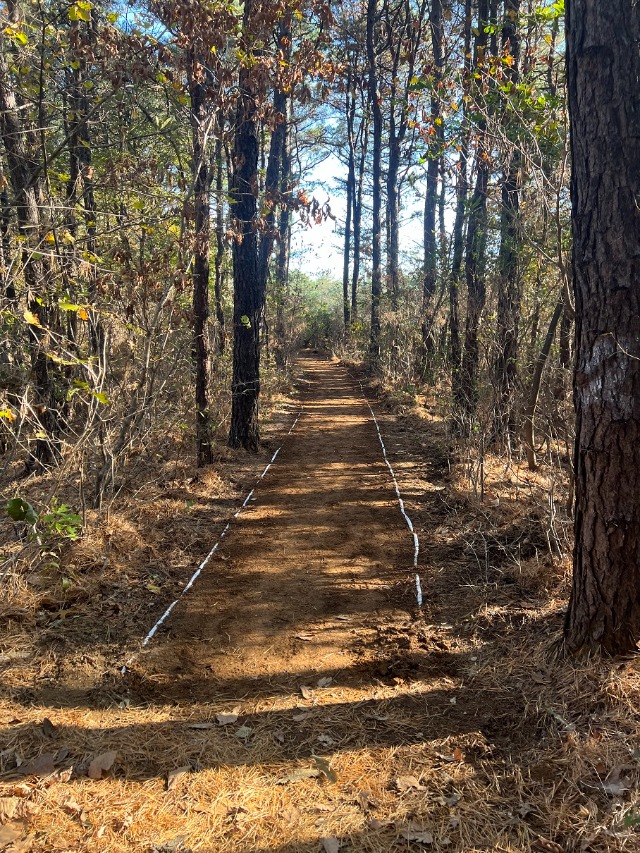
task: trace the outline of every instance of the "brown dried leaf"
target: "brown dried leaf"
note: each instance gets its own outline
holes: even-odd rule
[[[165,785],[165,790],[170,791],[178,782],[185,774],[189,772],[191,768],[187,765],[178,768],[168,773]]]
[[[30,796],[33,790],[31,786],[26,783],[21,783],[14,786],[11,793],[12,793],[14,797],[26,798]]]
[[[45,717],[42,723],[42,729],[43,733],[46,738],[52,739],[57,736],[58,732],[57,728],[55,726],[49,719]]]
[[[20,774],[25,776],[32,775],[42,777],[51,775],[55,770],[55,766],[54,755],[49,753],[45,753],[20,766]]]
[[[281,813],[282,818],[289,823],[293,824],[299,821],[301,817],[301,812],[296,806],[292,805],[285,808]]]
[[[13,818],[16,814],[21,804],[21,800],[16,797],[2,797],[0,800],[0,824],[4,824]]]
[[[322,774],[318,768],[298,768],[285,776],[277,780],[277,784],[295,783],[306,779],[318,777]]]
[[[98,780],[102,778],[103,774],[111,769],[117,757],[117,751],[110,750],[97,756],[90,762],[87,774],[91,779]]]
[[[337,838],[333,837],[324,837],[320,839],[323,849],[327,853],[338,853],[341,847],[341,843]]]
[[[403,792],[412,789],[421,790],[425,790],[424,786],[420,784],[419,780],[415,776],[407,775],[398,777],[394,781],[394,782],[398,791]]]
[[[303,685],[299,688],[302,696],[304,700],[309,700],[313,698],[313,692],[311,688]]]
[[[239,714],[235,712],[230,713],[222,713],[216,714],[216,720],[219,726],[225,726],[237,722]]]
[[[0,827],[0,846],[3,847],[18,841],[24,836],[24,827],[22,824],[15,822],[11,822]]]
[[[433,834],[420,825],[411,822],[406,826],[399,829],[400,835],[409,841],[425,845],[429,845],[433,844]]]

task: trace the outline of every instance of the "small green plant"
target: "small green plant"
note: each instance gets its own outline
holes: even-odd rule
[[[50,510],[45,513],[38,514],[32,505],[23,498],[15,497],[8,501],[5,508],[8,515],[14,522],[22,522],[33,527],[33,533],[41,544],[52,540],[63,539],[74,541],[80,537],[82,532],[82,519],[72,508],[63,503],[58,503],[57,498],[52,499]]]
[[[60,538],[75,541],[81,536],[82,530],[82,518],[72,508],[63,503],[59,504],[56,498],[52,498],[51,507],[49,512],[41,516],[38,520],[42,535],[45,539]]]

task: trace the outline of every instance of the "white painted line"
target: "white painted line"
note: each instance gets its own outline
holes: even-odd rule
[[[394,471],[388,458],[385,446],[379,425],[374,412],[364,392],[362,382],[359,382],[362,394],[372,416],[382,450],[383,457],[391,476],[401,513],[413,538],[414,546],[413,566],[416,571],[415,579],[416,587],[416,596],[418,607],[422,607],[423,599],[421,582],[420,577],[417,571],[419,558],[419,540],[414,528],[412,521],[406,511],[404,502],[401,495],[397,479]]]
[[[192,587],[218,548],[221,542],[231,527],[231,521],[228,521],[218,539],[191,577],[176,600],[173,601],[149,631],[142,642],[142,647],[147,646],[158,630],[167,619],[180,600]],[[233,514],[233,518],[237,518],[253,497],[256,487],[264,477],[274,462],[283,446],[279,446],[275,451],[270,461],[256,481],[256,485],[250,491],[239,509]],[[291,435],[303,412],[301,410],[296,417],[291,427],[287,432],[287,436]],[[121,669],[122,673],[126,672],[127,666],[135,659],[134,654]]]

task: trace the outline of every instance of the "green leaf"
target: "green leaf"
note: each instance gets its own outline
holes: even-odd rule
[[[15,521],[23,521],[34,526],[37,521],[38,517],[34,509],[30,503],[21,498],[13,498],[8,501],[6,505],[6,510],[11,519]]]

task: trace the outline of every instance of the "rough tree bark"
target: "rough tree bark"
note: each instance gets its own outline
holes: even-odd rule
[[[477,122],[477,139],[475,163],[476,181],[469,212],[466,255],[466,279],[468,299],[465,329],[465,342],[460,374],[460,396],[462,421],[461,426],[463,432],[469,430],[476,413],[478,393],[477,386],[477,376],[479,360],[478,334],[480,319],[486,298],[485,272],[487,228],[487,195],[490,166],[490,159],[487,147],[487,123],[481,108]],[[475,65],[482,75],[486,66],[487,34],[485,30],[488,17],[488,0],[479,0]]]
[[[576,315],[576,370],[574,380],[574,399],[576,410],[575,487],[575,541],[573,587],[565,625],[565,647],[572,653],[596,649],[612,654],[634,651],[640,634],[640,409],[640,137],[640,19],[636,0],[597,3],[592,0],[570,0],[567,5],[567,69],[573,170],[571,179],[574,287]]]
[[[346,187],[347,204],[344,234],[343,267],[343,316],[345,337],[349,337],[351,322],[350,277],[350,265],[352,234],[353,205],[356,187],[355,141],[354,134],[356,101],[355,86],[351,70],[349,70],[345,88],[345,114],[347,126],[348,164]]]
[[[211,171],[207,150],[208,140],[214,122],[207,105],[206,72],[193,49],[189,57],[189,87],[191,102],[190,118],[192,131],[194,186],[195,228],[193,271],[193,354],[195,371],[196,463],[199,468],[212,462],[212,445],[207,393],[209,378],[209,338],[208,334],[210,265],[209,254],[210,233]]]
[[[505,104],[504,124],[507,141],[511,148],[502,184],[501,232],[498,262],[499,284],[497,330],[497,347],[498,353],[495,366],[497,393],[495,425],[496,434],[510,445],[516,433],[513,393],[517,377],[517,362],[521,289],[520,263],[521,243],[519,206],[522,178],[522,155],[517,143],[509,139],[511,123],[508,113],[508,104]],[[502,55],[511,58],[511,64],[506,66],[505,75],[507,80],[513,87],[517,84],[519,76],[520,43],[519,22],[520,0],[505,0],[504,17],[502,29]]]
[[[379,371],[381,354],[381,332],[380,307],[382,288],[381,252],[382,160],[382,122],[381,99],[378,83],[376,52],[376,36],[377,0],[368,0],[367,13],[367,38],[368,82],[369,102],[373,120],[372,204],[373,208],[372,225],[372,262],[371,285],[371,323],[368,360],[370,370],[375,373]]]
[[[452,262],[449,283],[449,321],[450,343],[449,349],[451,370],[453,404],[454,410],[460,410],[463,398],[461,383],[461,373],[462,351],[460,332],[459,305],[459,294],[462,277],[462,264],[464,253],[464,226],[466,217],[469,186],[468,178],[469,124],[466,108],[466,103],[463,98],[463,114],[456,191],[456,208],[453,232]],[[464,95],[468,90],[471,67],[471,0],[465,0],[464,37]]]
[[[258,416],[258,404],[260,389],[260,333],[265,297],[259,273],[258,240],[256,229],[259,142],[258,135],[256,76],[251,68],[244,64],[239,73],[239,87],[233,155],[233,172],[230,192],[234,222],[235,239],[233,246],[234,310],[233,320],[234,334],[231,422],[228,445],[256,451],[260,444]],[[243,32],[250,33],[256,0],[245,0],[243,19]]]
[[[433,89],[430,101],[430,116],[431,138],[428,155],[427,178],[423,221],[424,235],[424,256],[422,346],[425,359],[429,351],[433,349],[433,330],[428,318],[429,307],[436,291],[437,267],[436,221],[438,178],[443,149],[443,124],[441,118],[441,100],[440,85],[442,76],[443,54],[442,0],[432,0],[431,11],[431,34],[434,71],[433,78]]]

